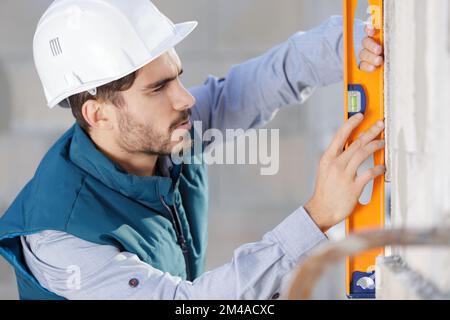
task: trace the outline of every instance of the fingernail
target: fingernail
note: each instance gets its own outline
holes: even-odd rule
[[[362,120],[364,117],[365,116],[361,113],[359,113],[353,117],[355,117],[355,119],[360,120]]]
[[[383,60],[381,59],[383,58],[379,57],[376,59],[376,64],[379,65],[381,64]]]
[[[384,128],[384,126],[385,126],[383,121],[379,121],[378,120],[377,125],[379,128]]]

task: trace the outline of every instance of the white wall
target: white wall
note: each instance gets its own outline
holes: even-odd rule
[[[392,221],[394,227],[421,228],[450,224],[450,52],[450,1],[446,0],[425,1],[421,0],[386,0],[386,103],[389,126],[390,167],[392,178]],[[379,291],[379,298],[419,298],[430,297],[429,292],[436,294],[450,292],[450,250],[438,249],[408,249],[394,249],[394,254],[399,256],[403,263],[392,263],[392,259],[380,263],[382,286]]]

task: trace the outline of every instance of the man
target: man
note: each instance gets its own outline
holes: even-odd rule
[[[344,152],[343,148],[350,134],[361,123],[362,115],[353,117],[341,129],[321,161],[315,194],[305,207],[301,207],[259,242],[238,247],[231,262],[211,272],[203,273],[206,244],[207,210],[207,185],[204,165],[175,165],[169,156],[178,142],[171,135],[178,129],[191,130],[191,121],[201,121],[204,129],[256,128],[265,125],[281,107],[304,101],[311,88],[342,80],[342,18],[334,17],[316,29],[303,34],[299,33],[262,56],[234,67],[224,79],[209,78],[203,85],[187,91],[180,82],[181,62],[173,48],[195,28],[196,22],[174,25],[147,0],[105,0],[96,2],[59,0],[54,2],[41,19],[34,40],[35,61],[50,106],[70,106],[77,122],[50,150],[29,182],[0,221],[0,252],[15,268],[21,299],[269,299],[278,295],[282,279],[318,245],[326,241],[325,232],[351,214],[367,182],[384,173],[384,167],[373,168],[358,178],[355,171],[370,155],[384,147],[383,141],[376,140],[383,129],[383,123],[377,124]],[[361,52],[361,68],[369,72],[382,63],[382,48],[368,37]]]

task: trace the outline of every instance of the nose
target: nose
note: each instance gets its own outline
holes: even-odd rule
[[[190,109],[195,105],[196,101],[195,99],[190,93],[183,85],[179,80],[178,82],[177,88],[172,98],[173,100],[173,108],[178,111],[182,111]]]

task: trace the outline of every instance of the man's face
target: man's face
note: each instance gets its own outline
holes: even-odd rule
[[[175,130],[182,129],[189,131],[192,127],[190,120],[191,108],[195,103],[195,99],[183,86],[179,78],[182,72],[180,59],[174,50],[170,50],[140,70],[133,85],[129,90],[122,92],[124,106],[116,108],[117,120],[117,142],[122,149],[129,153],[143,153],[151,155],[170,155],[175,146],[179,144],[179,140],[173,141],[172,136]]]

